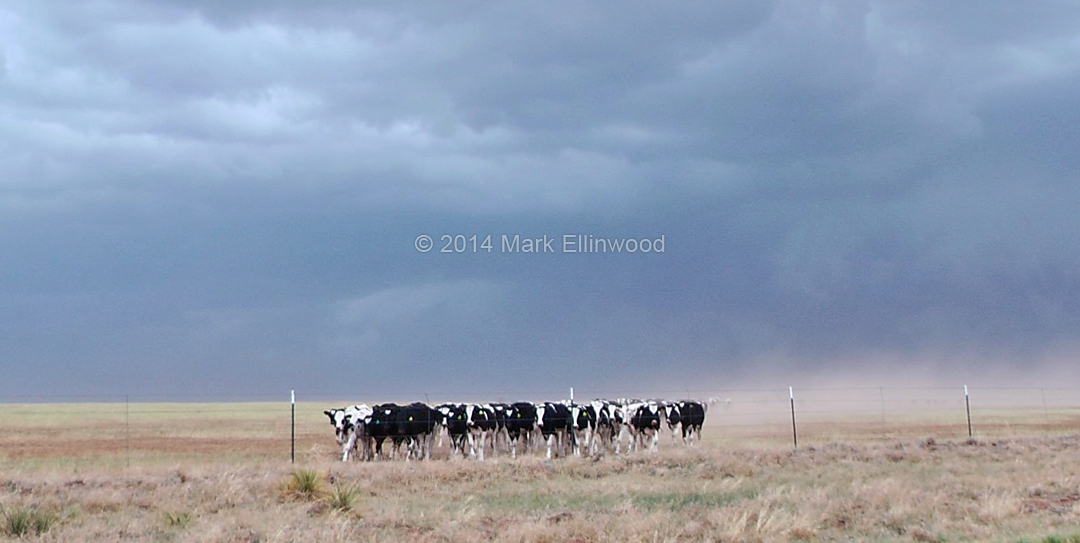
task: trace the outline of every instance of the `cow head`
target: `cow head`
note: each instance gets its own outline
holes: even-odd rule
[[[662,412],[667,421],[669,428],[673,429],[678,426],[681,420],[681,412],[679,404],[672,403],[672,404],[663,405]]]
[[[348,414],[345,409],[332,409],[323,411],[329,418],[331,423],[335,428],[335,435],[339,444],[346,442],[348,432],[351,427]]]

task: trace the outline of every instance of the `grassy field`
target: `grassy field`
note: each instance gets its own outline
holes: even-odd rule
[[[790,447],[790,422],[766,412],[759,422],[711,411],[703,447],[673,446],[665,433],[659,452],[586,459],[499,458],[482,463],[460,459],[419,462],[340,463],[322,404],[298,404],[296,464],[289,464],[289,409],[279,404],[0,405],[0,538],[52,541],[219,541],[242,542],[334,541],[733,541],[1080,541],[1080,413],[1064,409],[983,411],[976,438],[969,440],[963,415],[916,411],[887,417],[835,417],[832,422],[806,415],[797,451]]]

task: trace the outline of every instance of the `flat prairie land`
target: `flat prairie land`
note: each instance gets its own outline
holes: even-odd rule
[[[764,542],[783,541],[1080,541],[1080,416],[1067,410],[1000,412],[969,440],[963,418],[912,415],[881,420],[808,421],[797,450],[790,447],[790,419],[726,425],[720,416],[705,427],[706,440],[696,448],[674,445],[665,431],[658,452],[547,460],[537,455],[486,460],[448,459],[443,449],[430,461],[341,462],[321,403],[297,405],[296,464],[290,463],[290,411],[279,404],[68,404],[60,405],[0,405],[0,540],[204,542],[378,541],[637,542],[686,541]]]

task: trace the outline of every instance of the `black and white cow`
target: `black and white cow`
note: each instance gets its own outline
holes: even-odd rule
[[[572,437],[573,449],[573,454],[580,457],[583,450],[587,456],[595,454],[592,448],[597,422],[597,415],[593,405],[579,405],[575,404],[570,409],[571,414],[570,427],[570,432]]]
[[[438,412],[423,403],[416,402],[406,406],[401,407],[395,410],[393,418],[395,425],[392,432],[396,446],[401,442],[407,443],[407,451],[406,460],[412,457],[420,459],[429,459],[434,443],[434,434],[440,418]]]
[[[436,409],[442,416],[443,424],[450,439],[451,455],[452,458],[456,452],[465,457],[465,446],[467,442],[469,434],[468,416],[465,404],[456,404],[451,403],[439,405]]]
[[[470,456],[478,457],[479,461],[484,461],[484,452],[487,441],[492,440],[497,428],[497,423],[494,410],[487,405],[471,404],[466,407],[469,435]],[[493,454],[497,454],[496,449],[493,448]]]
[[[641,403],[622,404],[613,402],[611,411],[613,416],[612,420],[615,431],[614,437],[616,454],[622,453],[624,437],[630,439],[626,447],[627,452],[633,450],[637,437],[636,431],[630,421],[634,413],[630,408],[631,405],[641,405]]]
[[[484,460],[488,442],[495,456],[508,449],[515,458],[524,435],[527,452],[539,444],[532,443],[533,438],[547,442],[547,458],[575,455],[596,456],[603,446],[620,454],[625,437],[629,437],[628,450],[644,449],[656,452],[660,429],[666,424],[671,432],[674,445],[680,431],[683,442],[690,445],[700,441],[706,411],[715,398],[708,402],[619,399],[614,401],[598,400],[579,405],[568,401],[533,404],[528,402],[480,404],[443,404],[433,408],[421,402],[404,405],[389,403],[372,406],[356,405],[324,411],[334,429],[344,462],[355,456],[368,460],[383,457],[382,444],[389,438],[393,443],[389,456],[396,458],[402,444],[407,446],[405,459],[430,459],[436,438],[444,428],[451,440],[451,458],[458,452]]]
[[[371,452],[368,446],[366,427],[366,421],[372,413],[372,408],[363,404],[337,409],[325,410],[324,412],[329,418],[331,423],[335,428],[336,439],[342,451],[342,461],[348,461],[351,452],[356,451],[358,444],[360,447],[361,459],[367,459]]]
[[[338,444],[343,445],[348,438],[348,431],[346,422],[347,414],[349,407],[339,408],[324,410],[324,414],[328,415],[330,424],[335,428],[335,437]]]
[[[681,431],[682,436],[682,440],[685,445],[686,441],[686,432],[685,428],[679,429],[682,422],[682,406],[684,402],[664,402],[662,405],[666,419],[666,423],[672,435],[672,444],[675,445],[677,436]]]
[[[679,403],[679,408],[681,415],[681,420],[683,440],[692,445],[696,439],[700,443],[701,432],[705,419],[705,415],[708,408],[708,404],[704,404],[694,401],[685,401]]]
[[[492,446],[493,450],[500,449],[504,452],[509,452],[509,438],[506,426],[506,422],[509,415],[510,405],[503,403],[490,403],[486,405],[494,411],[494,416],[496,423],[496,429],[493,435]]]
[[[367,424],[367,433],[370,439],[373,440],[373,453],[372,458],[377,459],[383,455],[382,448],[384,441],[389,438],[394,441],[397,434],[396,413],[402,407],[394,403],[378,404],[372,407],[372,414]],[[396,454],[396,447],[391,447],[391,458]]]
[[[593,400],[590,404],[596,416],[596,423],[591,444],[591,451],[593,455],[597,454],[601,445],[609,450],[614,446],[614,439],[618,434],[619,427],[615,412],[616,406],[612,403],[605,400]]]
[[[525,452],[530,450],[531,438],[537,423],[537,409],[535,405],[529,402],[516,402],[510,405],[505,425],[512,455],[515,459],[517,455],[517,444],[524,436]]]
[[[547,459],[552,458],[553,448],[556,456],[565,456],[564,448],[567,440],[567,436],[570,425],[571,417],[570,408],[564,403],[546,402],[541,406],[537,406],[537,425],[547,445]]]
[[[639,447],[645,448],[651,452],[656,452],[658,439],[663,417],[663,411],[658,403],[654,401],[629,404],[622,409],[626,420],[625,428],[629,429],[629,433],[632,439],[631,444],[631,450],[635,450]]]

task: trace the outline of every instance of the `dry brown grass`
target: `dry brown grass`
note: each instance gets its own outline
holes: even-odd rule
[[[60,468],[0,471],[0,499],[5,509],[26,508],[65,512],[43,539],[59,541],[450,541],[540,542],[545,541],[806,541],[829,540],[894,541],[1001,541],[1075,531],[1080,523],[1080,437],[1068,436],[989,441],[926,440],[885,444],[831,444],[794,451],[763,448],[689,450],[669,448],[656,455],[638,454],[596,460],[570,459],[552,462],[533,457],[479,463],[467,460],[343,464],[329,460],[309,465],[329,484],[356,489],[349,508],[332,507],[327,499],[292,499],[281,494],[295,472],[287,463],[251,465],[208,464],[87,471]]]

